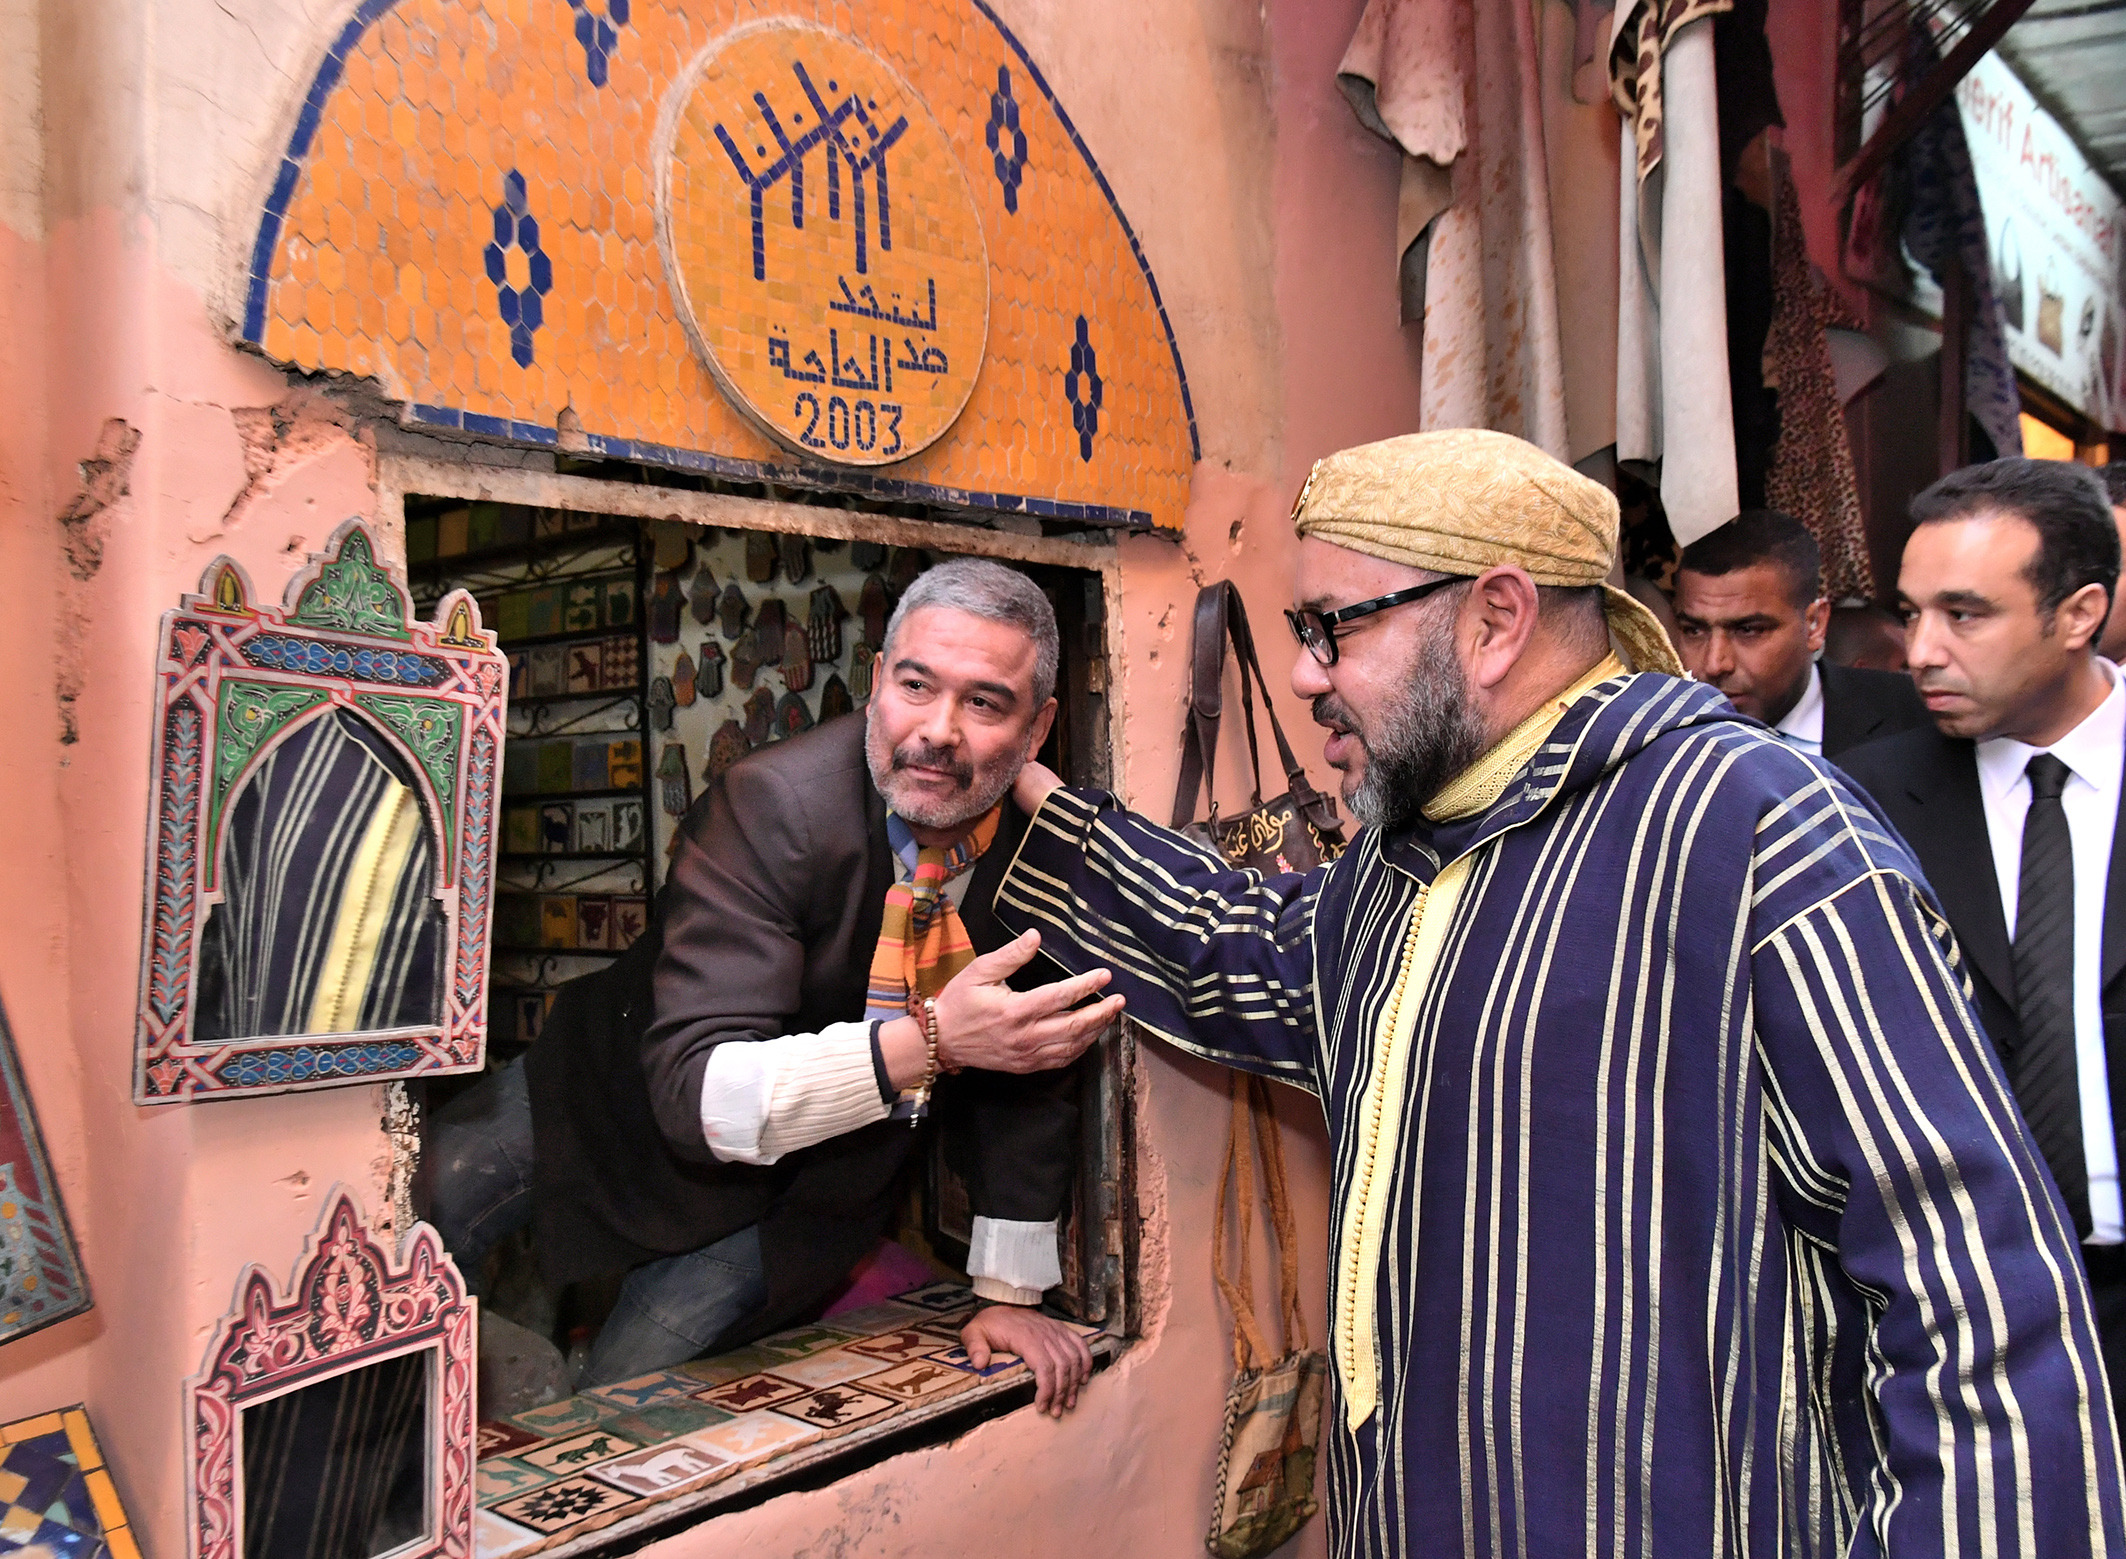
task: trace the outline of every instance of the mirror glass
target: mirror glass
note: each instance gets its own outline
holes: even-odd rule
[[[361,712],[339,705],[311,714],[279,733],[230,804],[221,827],[220,901],[211,911],[201,940],[195,1033],[203,1041],[393,1029],[437,1023],[443,986],[447,922],[437,896],[437,832],[404,752]],[[297,689],[284,696],[320,704],[323,697]]]
[[[429,1439],[431,1379],[438,1350],[428,1348],[392,1357],[242,1408],[243,1559],[374,1559],[430,1535]]]

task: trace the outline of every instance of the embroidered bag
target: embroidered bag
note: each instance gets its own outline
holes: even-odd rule
[[[1234,866],[1272,874],[1308,870],[1339,855],[1345,844],[1333,797],[1315,790],[1289,745],[1268,695],[1241,597],[1230,582],[1221,580],[1200,591],[1194,616],[1190,707],[1183,734],[1183,754],[1171,826],[1214,848]],[[1219,818],[1213,780],[1220,723],[1228,638],[1235,650],[1253,775],[1250,809],[1234,819]],[[1288,779],[1289,791],[1267,803],[1263,802],[1252,684],[1260,685],[1279,755]],[[1207,822],[1192,823],[1199,786],[1210,802]]]
[[[1256,1559],[1287,1541],[1319,1508],[1313,1490],[1327,1366],[1325,1351],[1311,1349],[1299,1304],[1295,1225],[1286,1185],[1280,1138],[1265,1080],[1235,1071],[1231,1076],[1232,1114],[1227,1154],[1220,1175],[1213,1240],[1214,1277],[1234,1316],[1235,1375],[1226,1402],[1214,1506],[1205,1545],[1220,1559]],[[1250,1120],[1263,1161],[1265,1201],[1280,1257],[1280,1326],[1289,1351],[1274,1361],[1253,1309],[1250,1251],[1255,1197]],[[1225,1227],[1227,1185],[1237,1171],[1238,1273],[1227,1272]]]

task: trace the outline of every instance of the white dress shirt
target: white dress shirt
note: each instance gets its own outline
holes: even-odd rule
[[[783,1155],[886,1118],[888,1111],[872,1060],[869,1022],[859,1020],[829,1024],[817,1033],[717,1045],[705,1066],[699,1111],[706,1143],[720,1161],[771,1165]],[[983,1298],[1022,1305],[1038,1304],[1044,1291],[1061,1281],[1056,1221],[1017,1221],[973,1217],[968,1270],[975,1292]],[[898,818],[889,815],[889,841],[894,845],[896,882],[913,877],[917,845]],[[964,872],[946,883],[944,891],[956,906],[963,904],[973,873]]]
[[[2077,1051],[2077,1077],[2092,1229],[2088,1244],[2116,1244],[2126,1241],[2126,1209],[2122,1204],[2101,1013],[2101,961],[2106,892],[2126,754],[2126,694],[2116,665],[2097,659],[2111,685],[2106,699],[2065,737],[2044,750],[2004,737],[1978,743],[1977,762],[1986,822],[2005,921],[2012,942],[2017,922],[2021,846],[2032,791],[2025,770],[2035,754],[2048,751],[2071,770],[2060,799],[2069,831],[2074,875],[2074,1014]]]
[[[1821,756],[1825,705],[1820,665],[1812,661],[1804,690],[1794,706],[1775,725],[1774,730],[1779,739],[1798,750],[1814,756]]]

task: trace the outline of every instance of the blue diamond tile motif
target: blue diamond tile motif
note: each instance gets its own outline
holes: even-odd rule
[[[1072,410],[1072,423],[1078,437],[1081,460],[1090,462],[1103,396],[1103,383],[1097,372],[1095,349],[1090,341],[1087,320],[1081,315],[1076,318],[1076,335],[1070,351],[1070,366],[1064,381],[1065,394]]]
[[[610,60],[617,50],[619,39],[618,29],[628,25],[631,0],[606,0],[603,16],[594,10],[589,0],[569,0],[575,16],[574,34],[585,52],[587,78],[593,86],[603,88],[608,82]]]
[[[993,157],[994,170],[1001,186],[1007,212],[1017,214],[1018,194],[1028,153],[1028,141],[1020,123],[1019,103],[1014,98],[1008,67],[999,66],[997,90],[991,94],[991,113],[986,129],[986,144]]]
[[[543,323],[543,299],[553,288],[552,264],[540,245],[537,220],[528,213],[528,189],[522,173],[513,169],[504,180],[504,202],[493,209],[493,240],[484,251],[485,272],[497,288],[498,313],[509,328],[513,359],[521,366],[530,366],[534,360],[533,336]],[[513,248],[526,256],[526,283],[520,287],[510,282],[508,256]]]

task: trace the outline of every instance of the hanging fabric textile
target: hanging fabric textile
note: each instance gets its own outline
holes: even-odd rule
[[[1404,151],[1396,240],[1399,261],[1423,279],[1412,292],[1422,295],[1421,429],[1477,426],[1515,434],[1564,460],[1569,458],[1534,18],[1528,2],[1467,6],[1450,0],[1369,0],[1338,71],[1338,82],[1361,122]]]
[[[1619,7],[1609,59],[1614,100],[1622,114],[1619,234],[1617,453],[1620,461],[1660,462],[1660,497],[1677,544],[1685,547],[1738,513],[1733,411],[1728,364],[1719,122],[1712,17],[1731,8],[1732,0],[1639,0]]]
[[[1832,304],[1827,289],[1810,268],[1797,192],[1781,164],[1777,172],[1773,236],[1773,315],[1764,353],[1764,380],[1778,393],[1779,431],[1766,479],[1766,504],[1800,518],[1820,544],[1824,593],[1832,600],[1873,598],[1874,587],[1855,467],[1834,373],[1828,334]]]
[[[1951,263],[1960,262],[1964,277],[1965,316],[1963,382],[1966,409],[1992,442],[1996,457],[2022,456],[2021,395],[2008,355],[2000,304],[1992,282],[1992,264],[1981,201],[1957,105],[1953,97],[1929,116],[1891,160],[1887,205],[1889,212],[1901,217],[1896,229],[1907,253],[1944,286]],[[1900,94],[1911,89],[1938,63],[1939,54],[1923,25],[1910,28],[1900,74]]]

